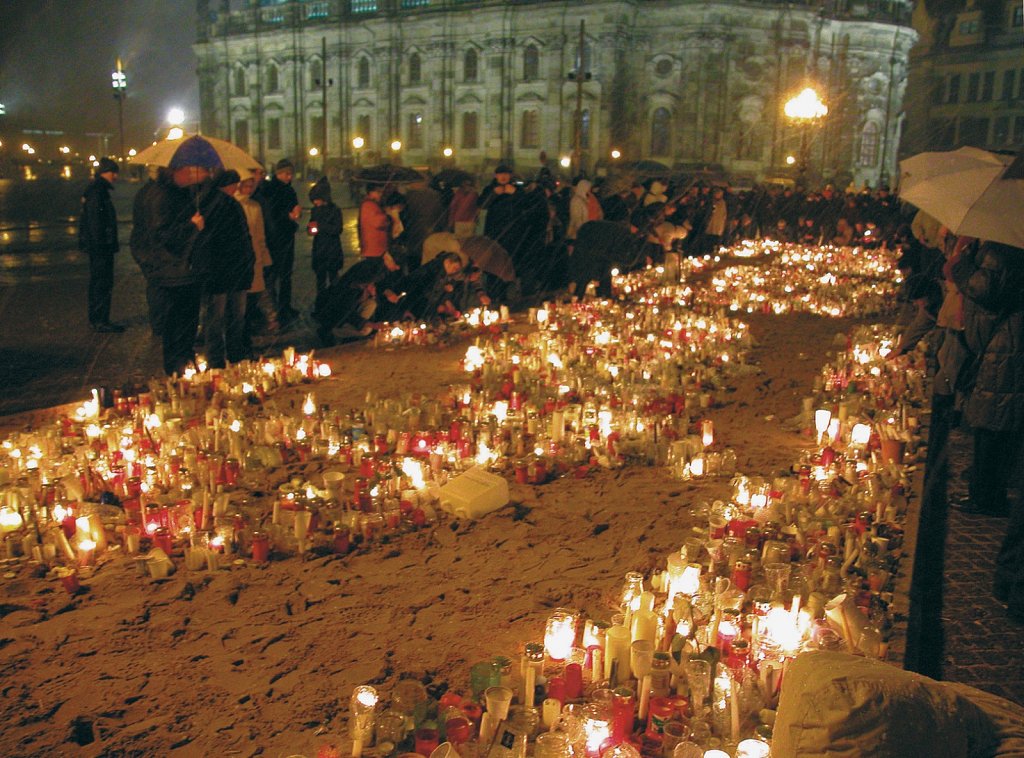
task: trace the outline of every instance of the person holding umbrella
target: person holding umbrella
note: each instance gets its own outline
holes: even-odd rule
[[[100,333],[120,333],[124,331],[124,326],[110,322],[110,312],[114,273],[114,255],[119,248],[116,212],[110,194],[119,173],[119,164],[104,156],[99,161],[94,180],[87,186],[82,197],[82,210],[79,228],[79,247],[89,258],[88,316],[92,331]]]
[[[152,322],[162,339],[164,371],[169,375],[181,374],[194,359],[193,344],[198,327],[201,291],[200,278],[191,268],[191,255],[196,238],[205,227],[205,220],[197,209],[197,187],[222,165],[217,154],[206,142],[188,140],[170,158],[166,169],[159,171],[157,177],[138,192],[133,207],[133,228],[130,240],[131,252],[146,279]]]

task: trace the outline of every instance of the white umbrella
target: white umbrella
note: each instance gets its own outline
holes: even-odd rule
[[[922,153],[902,161],[899,197],[932,216],[956,234],[989,240],[1024,248],[1024,179],[1006,178],[1007,168],[1014,160],[1014,156],[998,154],[971,147],[964,147],[954,151]]]
[[[253,171],[262,170],[262,166],[258,161],[236,145],[223,140],[203,135],[183,135],[176,139],[165,139],[146,148],[135,155],[129,162],[136,164],[163,166],[199,166],[211,169],[236,170],[244,179]]]

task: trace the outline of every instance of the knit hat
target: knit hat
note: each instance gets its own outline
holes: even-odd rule
[[[276,173],[287,169],[294,170],[294,166],[290,159],[286,158],[283,158],[276,163],[274,167],[274,172]]]
[[[321,178],[309,189],[309,201],[322,200],[326,202],[331,202],[331,186],[326,176]]]
[[[499,164],[493,173],[498,174],[505,173],[512,174],[513,172],[512,168],[509,165],[505,164]]]
[[[103,157],[99,159],[98,164],[94,172],[97,177],[104,173],[111,172],[117,174],[119,173],[119,165],[111,159],[107,157]]]

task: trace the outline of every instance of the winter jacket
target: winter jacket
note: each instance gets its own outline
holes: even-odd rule
[[[101,176],[97,176],[85,189],[81,198],[82,208],[79,229],[79,247],[82,251],[96,253],[116,253],[119,248],[116,212],[110,195],[113,185]]]
[[[511,251],[515,246],[508,243],[508,238],[514,235],[514,226],[519,221],[520,211],[520,202],[523,195],[515,185],[506,185],[512,187],[512,192],[495,192],[500,185],[495,179],[483,189],[477,200],[478,207],[487,212],[484,224],[484,232],[486,236],[501,243],[506,249]]]
[[[591,181],[581,179],[575,184],[569,206],[569,221],[565,238],[574,240],[580,227],[590,220],[589,205],[588,199],[590,194],[591,186]]]
[[[255,257],[253,278],[247,291],[255,293],[262,292],[266,289],[264,274],[264,269],[272,265],[272,259],[265,238],[265,229],[262,210],[260,204],[250,196],[236,194],[236,198],[241,206],[245,214]]]
[[[131,253],[149,284],[171,288],[193,284],[198,280],[190,266],[190,255],[199,229],[190,221],[197,209],[192,190],[175,185],[169,173],[162,172],[157,179],[149,182],[140,189],[135,198],[133,208],[133,227],[130,239]]]
[[[966,401],[964,412],[965,421],[972,427],[996,431],[1024,430],[1024,250],[1001,244],[988,242],[983,244],[975,254],[965,253],[951,268],[952,279],[964,295],[964,336],[967,346],[973,354],[982,356],[974,387]]]
[[[299,225],[289,216],[298,203],[297,195],[292,185],[278,180],[275,176],[263,184],[261,201],[265,203],[265,217],[267,245],[273,255],[279,250],[286,250],[294,244],[294,235]]]
[[[192,270],[202,277],[205,291],[214,294],[248,291],[252,283],[255,255],[249,232],[247,218],[241,206],[234,198],[212,183],[204,185],[200,200],[200,212],[204,218],[204,228],[196,238],[192,256]]]
[[[313,271],[327,271],[336,272],[342,268],[343,262],[343,251],[340,237],[343,225],[342,210],[332,202],[328,200],[325,204],[318,206],[314,205],[311,211],[309,228],[313,235],[311,258]]]
[[[391,222],[378,201],[368,196],[362,202],[359,213],[359,236],[362,256],[366,258],[383,256],[389,250]]]

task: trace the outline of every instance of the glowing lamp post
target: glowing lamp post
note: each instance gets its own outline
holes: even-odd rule
[[[808,163],[808,147],[809,129],[828,114],[828,107],[819,97],[817,93],[813,88],[807,87],[784,104],[784,112],[787,117],[796,123],[801,130],[801,141],[797,184],[801,187],[805,186]]]
[[[127,78],[124,72],[121,60],[119,56],[116,60],[116,66],[111,75],[111,83],[114,97],[118,103],[119,139],[119,147],[118,160],[123,162],[125,153],[124,124],[124,100],[126,96]]]

